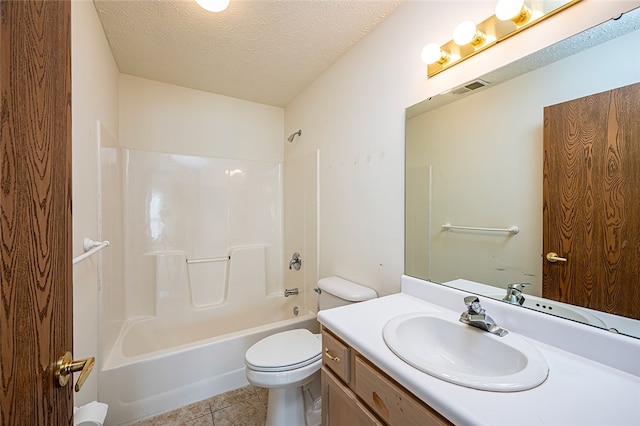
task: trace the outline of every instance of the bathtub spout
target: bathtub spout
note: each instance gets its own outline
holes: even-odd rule
[[[299,293],[299,292],[298,288],[295,288],[291,289],[285,289],[284,294],[285,297],[288,297],[292,295],[298,295]]]

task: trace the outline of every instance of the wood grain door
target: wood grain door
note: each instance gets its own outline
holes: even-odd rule
[[[640,320],[640,83],[544,108],[543,246],[544,256],[553,253],[567,260],[552,262],[543,259],[543,297]]]
[[[0,188],[1,289],[0,296],[0,425],[72,425],[73,398],[71,386],[59,387],[54,382],[54,364],[63,353],[72,349],[72,254],[71,231],[71,92],[70,67],[70,1],[8,1],[0,2],[0,89],[1,93]]]

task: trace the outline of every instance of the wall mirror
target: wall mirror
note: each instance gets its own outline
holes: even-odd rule
[[[640,338],[640,321],[542,299],[542,275],[543,107],[640,82],[640,65],[634,52],[640,42],[640,10],[636,9],[491,73],[479,76],[477,80],[414,105],[406,110],[405,274],[446,285],[462,285],[465,280],[485,284],[476,288],[465,287],[461,289],[500,299],[505,296],[508,283],[529,283],[523,295],[538,305],[536,309]],[[501,233],[488,230],[446,230],[444,224],[505,230]],[[514,226],[518,227],[519,233],[508,232]],[[582,320],[596,316],[597,321]]]

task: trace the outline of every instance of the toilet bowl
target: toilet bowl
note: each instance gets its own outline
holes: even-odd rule
[[[304,387],[319,377],[322,360],[322,348],[321,335],[313,333],[305,329],[295,329],[274,334],[259,341],[248,349],[245,356],[246,374],[247,379],[252,385],[269,389],[266,426],[316,426],[307,422],[307,414],[305,407]],[[370,288],[336,277],[319,279],[318,286],[320,290],[319,309],[325,309],[376,298],[378,294]]]
[[[322,361],[321,356],[321,336],[304,329],[294,329],[269,336],[261,340],[249,348],[245,356],[246,372],[247,379],[252,385],[269,389],[267,416],[266,425],[271,426],[281,425],[302,426],[307,425],[304,400],[303,387],[311,382],[319,373]]]
[[[248,380],[254,385],[269,388],[275,388],[301,386],[307,383],[311,377],[321,366],[321,335],[312,333],[306,329],[295,329],[274,334],[261,340],[249,348],[245,356],[246,372]]]

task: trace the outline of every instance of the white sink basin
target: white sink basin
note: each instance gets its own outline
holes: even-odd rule
[[[443,380],[470,388],[502,392],[520,391],[533,388],[545,381],[548,374],[548,363],[537,349],[522,338],[512,333],[500,337],[474,327],[461,323],[450,314],[432,313],[413,313],[399,316],[389,321],[383,329],[383,337],[386,344],[399,358],[417,369]]]
[[[559,302],[556,302],[524,294],[525,300],[522,306],[531,309],[541,312],[547,313],[564,318],[603,328],[607,328],[606,324],[599,318],[587,311],[580,308]],[[492,294],[487,296],[488,297],[501,300],[504,296],[499,294]]]

